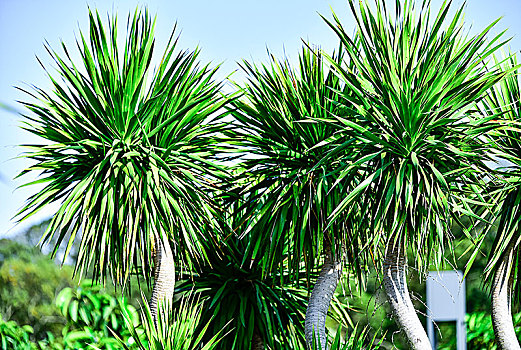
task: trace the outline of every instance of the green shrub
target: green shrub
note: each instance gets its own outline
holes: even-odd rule
[[[182,299],[179,305],[173,311],[169,304],[159,304],[157,324],[155,323],[151,314],[150,309],[145,299],[143,298],[144,306],[141,315],[142,324],[138,328],[133,320],[133,316],[126,309],[124,312],[124,318],[131,335],[137,342],[136,347],[131,346],[118,336],[116,336],[125,350],[130,350],[136,348],[140,350],[193,350],[197,349],[204,350],[220,349],[219,344],[222,331],[216,334],[212,334],[210,339],[204,342],[203,338],[208,328],[209,324],[204,325],[203,329],[198,328],[201,320],[201,311],[203,304],[195,302],[190,296]]]
[[[20,325],[30,324],[33,330],[29,338],[34,341],[45,339],[48,331],[58,336],[66,322],[54,302],[57,294],[60,290],[73,284],[71,277],[73,269],[69,266],[65,266],[61,269],[56,263],[47,256],[41,253],[38,248],[28,246],[6,239],[0,239],[0,312],[7,320],[14,321]]]
[[[112,335],[116,333],[124,343],[131,345],[134,341],[129,331],[123,313],[133,325],[139,324],[139,316],[135,308],[127,303],[126,299],[122,297],[115,297],[105,292],[100,285],[93,285],[90,280],[84,280],[77,289],[65,288],[59,293],[56,299],[56,303],[67,320],[67,324],[63,330],[63,341],[65,348],[78,349],[91,349],[92,347],[109,350],[123,349],[123,345]]]
[[[496,350],[499,348],[495,342],[495,339],[491,316],[491,315],[485,312],[477,312],[475,313],[467,314],[465,319],[467,326],[467,345],[468,349],[492,350]],[[521,313],[513,314],[513,319],[517,336],[521,338]],[[450,340],[440,345],[439,350],[448,350],[456,348],[456,340],[453,336]]]
[[[0,314],[0,344],[1,350],[28,350],[37,349],[35,344],[31,343],[29,338],[33,332],[33,328],[28,325],[20,326],[14,321],[4,321]]]
[[[385,335],[379,337],[379,331],[375,333],[371,337],[371,329],[368,325],[361,329],[357,323],[351,331],[347,339],[342,340],[342,335],[341,328],[339,327],[334,338],[332,340],[329,350],[373,350],[381,348],[385,338]],[[313,349],[319,349],[318,342],[315,338],[314,340]]]

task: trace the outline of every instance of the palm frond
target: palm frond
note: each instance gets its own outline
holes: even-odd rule
[[[243,68],[249,76],[243,99],[235,100],[232,114],[235,119],[228,143],[232,150],[241,154],[243,173],[238,177],[236,192],[247,198],[245,202],[251,213],[250,227],[257,235],[257,240],[266,248],[254,251],[252,258],[257,258],[257,251],[263,251],[265,274],[282,267],[276,265],[278,256],[289,256],[288,268],[296,281],[300,279],[301,264],[304,263],[308,271],[316,267],[324,244],[340,247],[346,251],[353,268],[360,270],[361,259],[353,259],[358,253],[359,243],[347,223],[348,218],[336,224],[326,231],[327,218],[340,202],[343,190],[351,185],[344,182],[333,188],[337,177],[335,169],[320,161],[328,150],[328,144],[335,139],[338,126],[316,121],[328,117],[339,108],[339,96],[336,91],[344,89],[338,77],[320,52],[305,45],[300,55],[298,68],[293,68],[288,60],[278,61],[271,56],[270,64],[259,67],[244,61]],[[341,61],[341,54],[333,54],[334,60]],[[346,162],[349,156],[342,153]],[[252,229],[258,225],[261,229]]]
[[[519,80],[517,57],[510,55],[503,63],[503,69],[511,73],[491,90],[483,102],[482,106],[484,110],[490,110],[499,115],[497,122],[502,126],[490,134],[495,146],[492,150],[495,156],[503,162],[509,164],[505,167],[497,169],[502,184],[500,204],[497,208],[496,212],[499,217],[498,228],[494,242],[489,254],[489,261],[485,269],[486,282],[491,285],[497,271],[498,264],[505,258],[510,262],[509,271],[509,277],[513,283],[512,287],[513,295],[517,301],[521,300],[521,294],[518,287],[518,282],[521,278],[521,271],[518,266],[521,259],[521,84]]]

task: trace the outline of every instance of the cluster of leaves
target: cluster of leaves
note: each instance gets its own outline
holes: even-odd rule
[[[166,236],[176,244],[175,251],[186,249],[186,263],[203,254],[200,248],[200,220],[211,221],[214,209],[210,203],[211,181],[225,176],[218,166],[210,164],[206,159],[214,153],[215,135],[222,127],[215,113],[226,100],[221,98],[220,84],[213,81],[215,70],[197,63],[198,52],[178,51],[174,31],[153,77],[148,81],[155,40],[153,36],[154,23],[147,11],[137,11],[128,18],[128,32],[124,52],[117,47],[117,19],[111,18],[107,33],[98,14],[90,13],[90,38],[86,39],[82,33],[77,43],[82,59],[81,69],[74,65],[64,44],[64,56],[48,48],[66,85],[49,74],[55,90],[52,94],[36,88],[34,92],[26,92],[38,101],[24,104],[34,114],[26,116],[25,129],[47,141],[37,145],[27,145],[27,157],[36,163],[19,175],[32,171],[40,172],[40,178],[29,184],[40,183],[45,185],[44,189],[31,197],[18,216],[23,221],[49,203],[60,200],[62,204],[44,234],[44,242],[56,239],[54,255],[62,242],[67,242],[67,254],[77,236],[81,235],[81,249],[77,258],[76,271],[84,272],[90,266],[96,280],[111,277],[116,284],[125,285],[132,271],[140,269],[148,282],[151,278],[152,250]]]
[[[336,150],[327,157],[327,161],[334,162],[340,150],[351,152],[356,161],[340,165],[339,182],[358,172],[363,174],[360,184],[344,198],[333,214],[332,219],[345,216],[351,210],[360,210],[367,214],[359,223],[360,229],[369,232],[368,240],[399,246],[402,252],[413,249],[415,257],[410,263],[422,273],[433,260],[439,265],[443,260],[444,249],[451,248],[450,222],[462,213],[468,214],[470,205],[466,200],[466,185],[480,183],[480,172],[468,169],[484,169],[484,161],[489,158],[479,137],[492,128],[490,121],[496,117],[478,115],[474,106],[488,89],[507,74],[498,68],[489,69],[482,63],[489,59],[496,45],[501,45],[500,34],[487,42],[487,34],[493,25],[471,38],[461,38],[463,8],[458,9],[452,19],[447,23],[450,2],[444,3],[437,16],[431,24],[429,2],[423,1],[421,11],[414,11],[415,1],[396,2],[396,16],[390,15],[384,1],[376,1],[376,11],[350,0],[350,5],[358,25],[358,31],[354,37],[350,36],[337,17],[333,21],[325,20],[339,37],[354,68],[350,69],[337,64],[333,65],[352,94],[342,94],[343,114],[336,114],[328,121],[342,128],[342,138]]]
[[[2,350],[43,349],[53,350],[74,349],[90,349],[92,345],[104,350],[124,349],[119,341],[112,336],[110,329],[118,333],[125,342],[133,343],[126,326],[121,310],[125,310],[126,316],[133,315],[133,321],[136,325],[139,320],[136,310],[123,299],[119,299],[103,291],[101,286],[91,285],[90,281],[85,281],[75,290],[69,287],[64,288],[58,295],[56,299],[56,307],[60,309],[67,321],[66,327],[61,326],[61,335],[51,332],[55,329],[49,325],[41,327],[45,335],[35,335],[32,326],[19,326],[19,323],[13,320],[7,321],[0,320],[0,337],[2,345]],[[44,314],[40,317],[50,317]],[[49,259],[49,263],[54,263]]]
[[[253,250],[252,259],[256,259],[261,251],[264,256],[262,263],[266,274],[282,266],[280,256],[287,257],[288,263],[284,266],[294,280],[299,280],[303,262],[307,271],[315,269],[321,258],[324,248],[342,247],[351,266],[356,269],[364,262],[353,258],[358,255],[359,242],[354,242],[353,232],[346,223],[348,218],[329,227],[328,217],[339,204],[348,182],[338,183],[334,168],[327,163],[320,162],[330,149],[327,145],[318,146],[335,136],[336,126],[310,121],[311,117],[322,119],[337,112],[339,96],[337,92],[343,85],[334,71],[328,68],[327,58],[318,50],[305,46],[300,54],[298,67],[294,68],[287,59],[278,62],[272,55],[269,64],[259,67],[248,62],[242,63],[248,79],[243,98],[234,100],[232,114],[235,120],[226,143],[242,156],[239,166],[242,171],[237,177],[238,191],[246,203],[257,203],[257,207],[253,207],[258,218],[253,224],[259,227],[251,238],[256,242],[266,242],[262,248],[258,243],[249,248]],[[340,64],[343,59],[341,50],[331,58]],[[270,241],[261,239],[266,232],[270,232]],[[342,252],[336,251],[339,257]]]
[[[89,345],[105,350],[123,349],[121,343],[113,337],[117,333],[125,344],[131,344],[135,342],[128,330],[126,325],[127,317],[133,326],[139,324],[139,317],[135,308],[127,303],[126,298],[117,298],[103,291],[101,285],[95,285],[89,280],[84,280],[78,288],[65,288],[57,296],[56,303],[67,320],[67,325],[62,329],[64,347],[76,349],[88,348]]]
[[[101,350],[146,349],[191,350],[195,349],[208,350],[214,349],[221,335],[220,331],[208,340],[202,341],[203,337],[208,326],[199,329],[202,303],[186,301],[180,303],[174,312],[166,308],[161,312],[158,329],[154,324],[147,304],[143,295],[144,310],[140,315],[134,307],[126,302],[126,298],[114,296],[106,292],[101,285],[94,284],[89,280],[85,280],[76,288],[63,288],[56,298],[56,306],[60,309],[67,321],[66,326],[62,329],[60,338],[48,331],[45,337],[34,340],[32,326],[21,326],[15,321],[4,321],[0,317],[0,340],[1,350],[32,350],[97,349]]]
[[[0,350],[29,350],[36,349],[30,341],[30,337],[33,332],[33,328],[28,325],[21,326],[14,321],[4,321],[0,313]]]
[[[343,343],[341,340],[341,332],[337,331],[336,335],[333,340],[329,349],[332,350],[355,350],[368,349],[375,350],[380,349],[384,340],[384,336],[379,338],[378,340],[377,333],[370,337],[370,329],[367,327],[360,329],[357,324],[352,330],[348,338]]]
[[[157,322],[153,319],[150,308],[143,297],[143,302],[144,306],[141,315],[141,324],[139,329],[134,322],[133,317],[128,310],[124,311],[124,319],[129,331],[135,342],[134,346],[128,342],[124,342],[118,335],[116,337],[126,350],[136,349],[143,350],[189,350],[196,349],[205,350],[220,349],[224,347],[219,344],[223,330],[220,330],[211,334],[208,339],[204,339],[209,325],[208,323],[201,327],[201,316],[204,305],[189,298],[184,298],[173,310],[170,303],[163,303],[159,305],[158,316]]]
[[[194,293],[202,301],[201,322],[197,328],[201,329],[210,326],[208,338],[224,330],[227,333],[220,342],[222,347],[228,349],[247,349],[253,338],[258,337],[268,346],[273,349],[301,349],[305,346],[303,325],[306,301],[306,291],[289,283],[289,276],[265,275],[259,259],[252,259],[252,251],[248,251],[248,238],[239,239],[232,236],[224,247],[208,251],[209,263],[201,266],[192,274],[178,283],[178,292]]]
[[[100,293],[102,287],[87,280],[82,282],[82,286],[74,290],[67,288],[61,291],[57,298],[57,304],[69,321],[68,325],[63,331],[63,341],[65,348],[78,349],[119,350],[123,349],[156,350],[210,350],[215,349],[220,339],[221,331],[216,332],[206,340],[202,341],[210,324],[201,327],[201,311],[204,305],[193,300],[183,299],[173,311],[168,303],[160,306],[157,324],[153,319],[148,303],[143,295],[143,309],[141,314],[123,298],[116,298],[105,293]]]
[[[493,329],[491,315],[485,312],[477,312],[475,313],[467,314],[465,318],[467,325],[467,347],[470,349],[497,350],[499,345],[494,341],[495,337]],[[521,337],[521,313],[513,314],[513,319],[516,333],[518,337]],[[451,340],[440,345],[439,350],[445,350],[454,349],[456,346],[455,336]]]
[[[498,203],[494,208],[500,218],[497,233],[489,255],[489,261],[485,269],[485,276],[491,286],[499,265],[504,260],[509,261],[507,278],[511,280],[513,296],[518,303],[521,301],[521,292],[518,284],[521,277],[521,270],[519,266],[521,259],[521,127],[521,82],[517,71],[518,63],[515,56],[509,56],[503,63],[503,70],[511,72],[500,84],[496,85],[484,99],[482,107],[484,111],[490,110],[501,115],[499,122],[503,127],[497,130],[490,135],[495,147],[490,150],[494,155],[509,165],[498,168],[500,187]]]
[[[45,336],[34,337],[32,326],[20,326],[14,321],[3,322],[0,326],[0,339],[10,345],[1,349],[45,349],[52,350],[75,349],[92,349],[93,346],[101,350],[120,350],[124,348],[124,344],[130,345],[135,343],[127,327],[127,321],[136,326],[139,322],[139,317],[135,308],[127,303],[125,298],[117,298],[106,292],[98,285],[93,285],[91,281],[87,280],[82,282],[80,286],[75,289],[68,287],[64,288],[58,295],[56,299],[56,307],[60,309],[67,322],[64,328],[62,324],[61,334],[54,334],[48,330]],[[114,333],[118,334],[120,339],[114,338]]]
[[[47,332],[59,335],[65,321],[54,302],[57,291],[74,284],[71,278],[72,270],[71,266],[65,266],[61,269],[57,267],[55,262],[50,260],[48,256],[42,254],[37,248],[28,246],[6,239],[0,239],[0,312],[7,320],[14,321],[21,325],[30,324],[33,329],[32,339],[41,339],[47,336]]]

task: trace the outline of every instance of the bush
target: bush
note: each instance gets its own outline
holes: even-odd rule
[[[65,348],[78,349],[92,349],[91,345],[97,348],[111,350],[124,348],[113,335],[117,334],[124,344],[133,344],[134,342],[125,322],[124,314],[134,326],[140,322],[137,310],[131,305],[129,305],[124,297],[115,297],[109,294],[99,285],[95,285],[89,280],[84,280],[77,289],[67,288],[63,289],[56,298],[56,303],[67,320],[67,325],[62,331]]]
[[[56,263],[47,256],[43,254],[35,247],[29,247],[7,239],[0,239],[0,312],[6,320],[13,321],[20,325],[31,324],[33,331],[30,336],[31,340],[41,340],[47,337],[48,331],[58,335],[66,322],[54,303],[57,294],[60,290],[73,284],[72,277],[72,268],[68,266],[59,267]]]
[[[33,332],[33,328],[27,325],[23,326],[18,325],[15,321],[4,321],[0,314],[0,342],[1,350],[29,350],[36,349],[36,345],[30,342],[30,336]]]
[[[465,319],[467,324],[467,345],[468,349],[493,350],[498,350],[498,346],[495,342],[494,332],[492,322],[491,315],[485,312],[477,312],[475,313],[467,314]],[[513,319],[517,336],[521,338],[521,313],[513,314]],[[440,350],[448,350],[456,348],[456,341],[454,336],[450,340],[439,347]]]
[[[341,340],[341,334],[340,329],[337,333],[331,344],[330,350],[375,350],[381,348],[385,338],[385,336],[379,338],[378,335],[379,331],[372,336],[370,335],[371,331],[371,328],[367,326],[360,330],[358,323],[351,332],[349,337],[343,343]],[[315,343],[314,348],[318,349]]]
[[[144,306],[141,315],[142,324],[138,328],[133,320],[133,316],[127,311],[124,312],[125,320],[127,326],[132,336],[136,341],[136,347],[140,350],[192,350],[196,349],[205,350],[211,350],[221,348],[222,344],[218,344],[223,335],[221,331],[216,334],[212,334],[210,339],[204,342],[203,338],[209,326],[208,322],[202,329],[198,329],[201,319],[201,313],[203,304],[194,301],[190,296],[182,299],[178,306],[173,310],[169,303],[159,305],[157,322],[154,322],[150,309],[145,299],[143,298]],[[135,349],[119,337],[117,337],[124,349],[128,350]]]

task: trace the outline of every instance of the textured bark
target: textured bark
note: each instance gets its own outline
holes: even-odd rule
[[[155,241],[154,255],[155,267],[155,276],[151,299],[149,304],[152,316],[157,327],[158,306],[162,303],[166,302],[171,303],[173,299],[175,283],[175,269],[173,255],[169,244],[167,240]]]
[[[320,342],[319,349],[324,350],[327,348],[327,341],[325,329],[326,318],[330,303],[339,281],[342,269],[340,259],[334,259],[330,252],[326,250],[326,259],[316,282],[310,297],[306,313],[305,324],[305,335],[308,348],[312,349],[313,337]]]
[[[393,313],[401,330],[405,335],[410,345],[412,350],[432,350],[428,337],[417,315],[409,295],[406,279],[407,266],[404,253],[399,248],[393,247],[387,247],[384,263],[384,287]]]
[[[257,328],[255,328],[254,331],[252,339],[251,350],[264,350],[264,343],[261,336],[260,336]]]
[[[492,319],[495,336],[500,348],[504,350],[520,350],[520,346],[515,333],[512,317],[511,308],[512,284],[512,277],[509,270],[510,264],[513,260],[513,248],[510,243],[502,259],[499,263],[493,283],[492,290]]]

